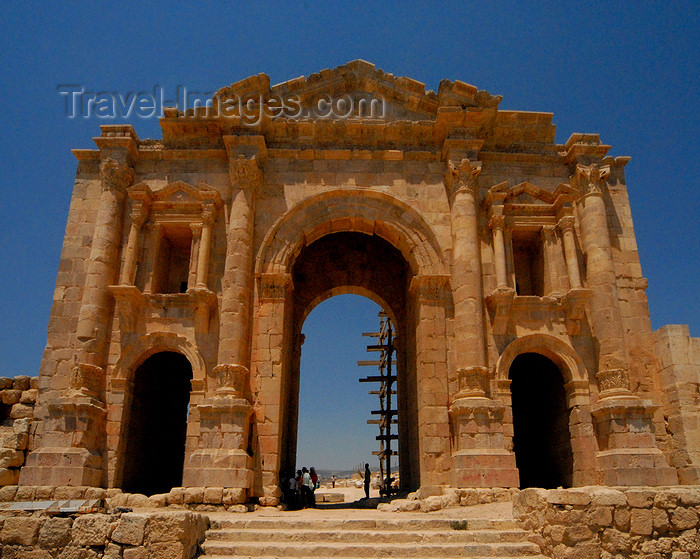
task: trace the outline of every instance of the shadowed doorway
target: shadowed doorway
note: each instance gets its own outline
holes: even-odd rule
[[[126,446],[123,480],[123,491],[150,495],[167,492],[172,488],[182,485],[186,432],[192,374],[192,368],[189,362],[183,355],[173,352],[162,352],[149,357],[137,369],[134,376],[133,392]]]
[[[568,409],[563,377],[558,367],[549,359],[537,353],[525,353],[517,357],[511,365],[509,375],[512,381],[511,387],[514,430],[514,448],[517,466],[519,471],[521,488],[534,487],[547,488],[568,487],[572,486],[573,466],[573,457],[569,427],[570,410]]]

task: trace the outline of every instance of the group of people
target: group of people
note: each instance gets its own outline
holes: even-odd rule
[[[301,470],[297,470],[296,475],[285,472],[280,476],[280,485],[283,495],[283,500],[288,510],[297,510],[301,508],[315,508],[316,504],[314,492],[319,486],[319,479],[314,467],[308,469],[304,466]]]

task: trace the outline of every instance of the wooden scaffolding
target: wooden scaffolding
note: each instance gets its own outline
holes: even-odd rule
[[[376,343],[367,346],[367,352],[379,352],[379,360],[358,361],[358,366],[368,366],[377,367],[379,374],[361,378],[359,382],[379,382],[379,390],[372,390],[368,393],[379,395],[379,409],[371,411],[372,415],[378,415],[379,419],[369,419],[367,424],[378,424],[380,433],[376,438],[380,444],[380,449],[372,453],[379,458],[381,479],[380,496],[395,494],[399,489],[391,484],[394,480],[391,475],[391,457],[398,454],[397,450],[392,449],[392,441],[398,440],[398,434],[392,433],[392,426],[398,423],[398,410],[392,408],[392,396],[396,395],[395,385],[397,378],[395,371],[395,337],[391,321],[384,312],[379,312],[380,326],[379,332],[363,333],[363,336],[376,338]]]

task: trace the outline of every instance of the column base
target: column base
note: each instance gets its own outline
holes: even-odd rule
[[[491,487],[514,488],[519,487],[519,473],[516,466],[514,453],[501,449],[474,449],[459,451],[453,455],[452,486],[462,488]]]
[[[664,455],[659,449],[651,448],[625,448],[601,451],[597,453],[598,467],[603,476],[603,484],[610,486],[665,486],[678,484],[676,469],[668,466]]]
[[[22,467],[19,481],[20,485],[53,486],[87,486],[100,487],[102,483],[103,465],[101,456],[93,454],[88,450],[83,448],[49,448],[38,448],[28,455],[26,464]]]
[[[189,456],[183,472],[183,487],[216,487],[249,489],[252,485],[253,479],[253,458],[241,449],[197,449]]]

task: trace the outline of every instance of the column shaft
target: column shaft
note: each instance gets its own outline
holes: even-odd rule
[[[560,230],[562,231],[566,264],[571,288],[574,289],[582,287],[580,276],[573,226],[573,217],[570,218],[563,218],[559,223]]]
[[[203,226],[199,248],[196,277],[196,286],[199,288],[207,288],[209,261],[212,231],[212,223],[205,223]]]

